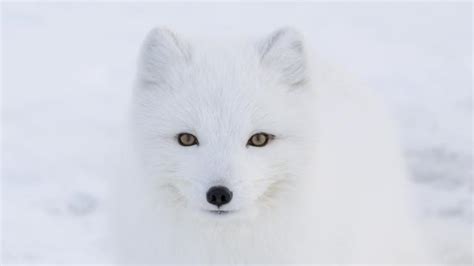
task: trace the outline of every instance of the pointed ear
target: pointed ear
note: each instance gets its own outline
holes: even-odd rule
[[[170,30],[162,28],[153,28],[148,34],[142,46],[141,53],[139,60],[139,81],[143,84],[161,84],[167,81],[168,78],[172,78],[174,71],[179,71],[179,67],[189,63],[191,59],[191,50],[189,44],[178,37]]]
[[[276,31],[259,43],[258,48],[259,51],[261,64],[265,67],[277,72],[281,77],[281,81],[293,87],[301,86],[306,83],[307,79],[306,74],[307,70],[306,63],[306,59],[303,39],[301,34],[295,30],[290,28],[283,28]]]

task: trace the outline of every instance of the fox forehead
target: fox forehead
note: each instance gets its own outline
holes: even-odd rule
[[[178,73],[168,74],[177,77],[167,82],[166,87],[154,91],[158,94],[154,98],[154,109],[162,109],[165,115],[173,117],[176,122],[182,122],[190,126],[217,124],[214,128],[230,128],[232,124],[242,126],[243,121],[260,124],[272,113],[270,105],[274,105],[274,99],[268,100],[276,97],[277,92],[267,90],[273,85],[265,83],[263,70],[258,68],[258,57],[245,49],[236,49],[237,51],[230,53],[225,49],[219,50],[215,49],[211,52],[195,50],[193,61],[174,71]]]
[[[180,97],[191,97],[197,101],[201,101],[213,105],[218,106],[224,103],[231,104],[237,100],[252,99],[262,95],[262,89],[266,86],[262,86],[262,78],[266,77],[258,62],[258,55],[248,47],[244,46],[236,46],[231,50],[226,47],[213,45],[212,48],[198,46],[194,47],[192,61],[176,71],[180,72],[174,75],[180,76],[180,84],[181,88],[174,88]]]

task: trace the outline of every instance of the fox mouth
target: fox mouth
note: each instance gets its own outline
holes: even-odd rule
[[[214,215],[219,215],[217,216],[226,215],[233,213],[235,211],[225,210],[209,210],[208,212]]]

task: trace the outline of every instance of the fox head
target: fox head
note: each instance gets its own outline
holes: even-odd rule
[[[156,28],[151,31],[144,42],[139,60],[139,67],[134,97],[133,117],[135,134],[141,158],[153,191],[160,195],[159,204],[167,205],[182,213],[192,212],[210,219],[220,219],[224,217],[251,217],[272,209],[290,199],[295,182],[302,177],[312,142],[312,100],[313,96],[305,46],[301,35],[293,29],[281,29],[260,40],[220,45],[214,43],[192,42],[180,37],[166,29]]]

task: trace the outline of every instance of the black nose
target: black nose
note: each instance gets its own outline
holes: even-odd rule
[[[227,187],[221,186],[214,186],[209,189],[207,193],[207,201],[211,204],[215,205],[219,207],[230,202],[232,198],[232,193]]]

